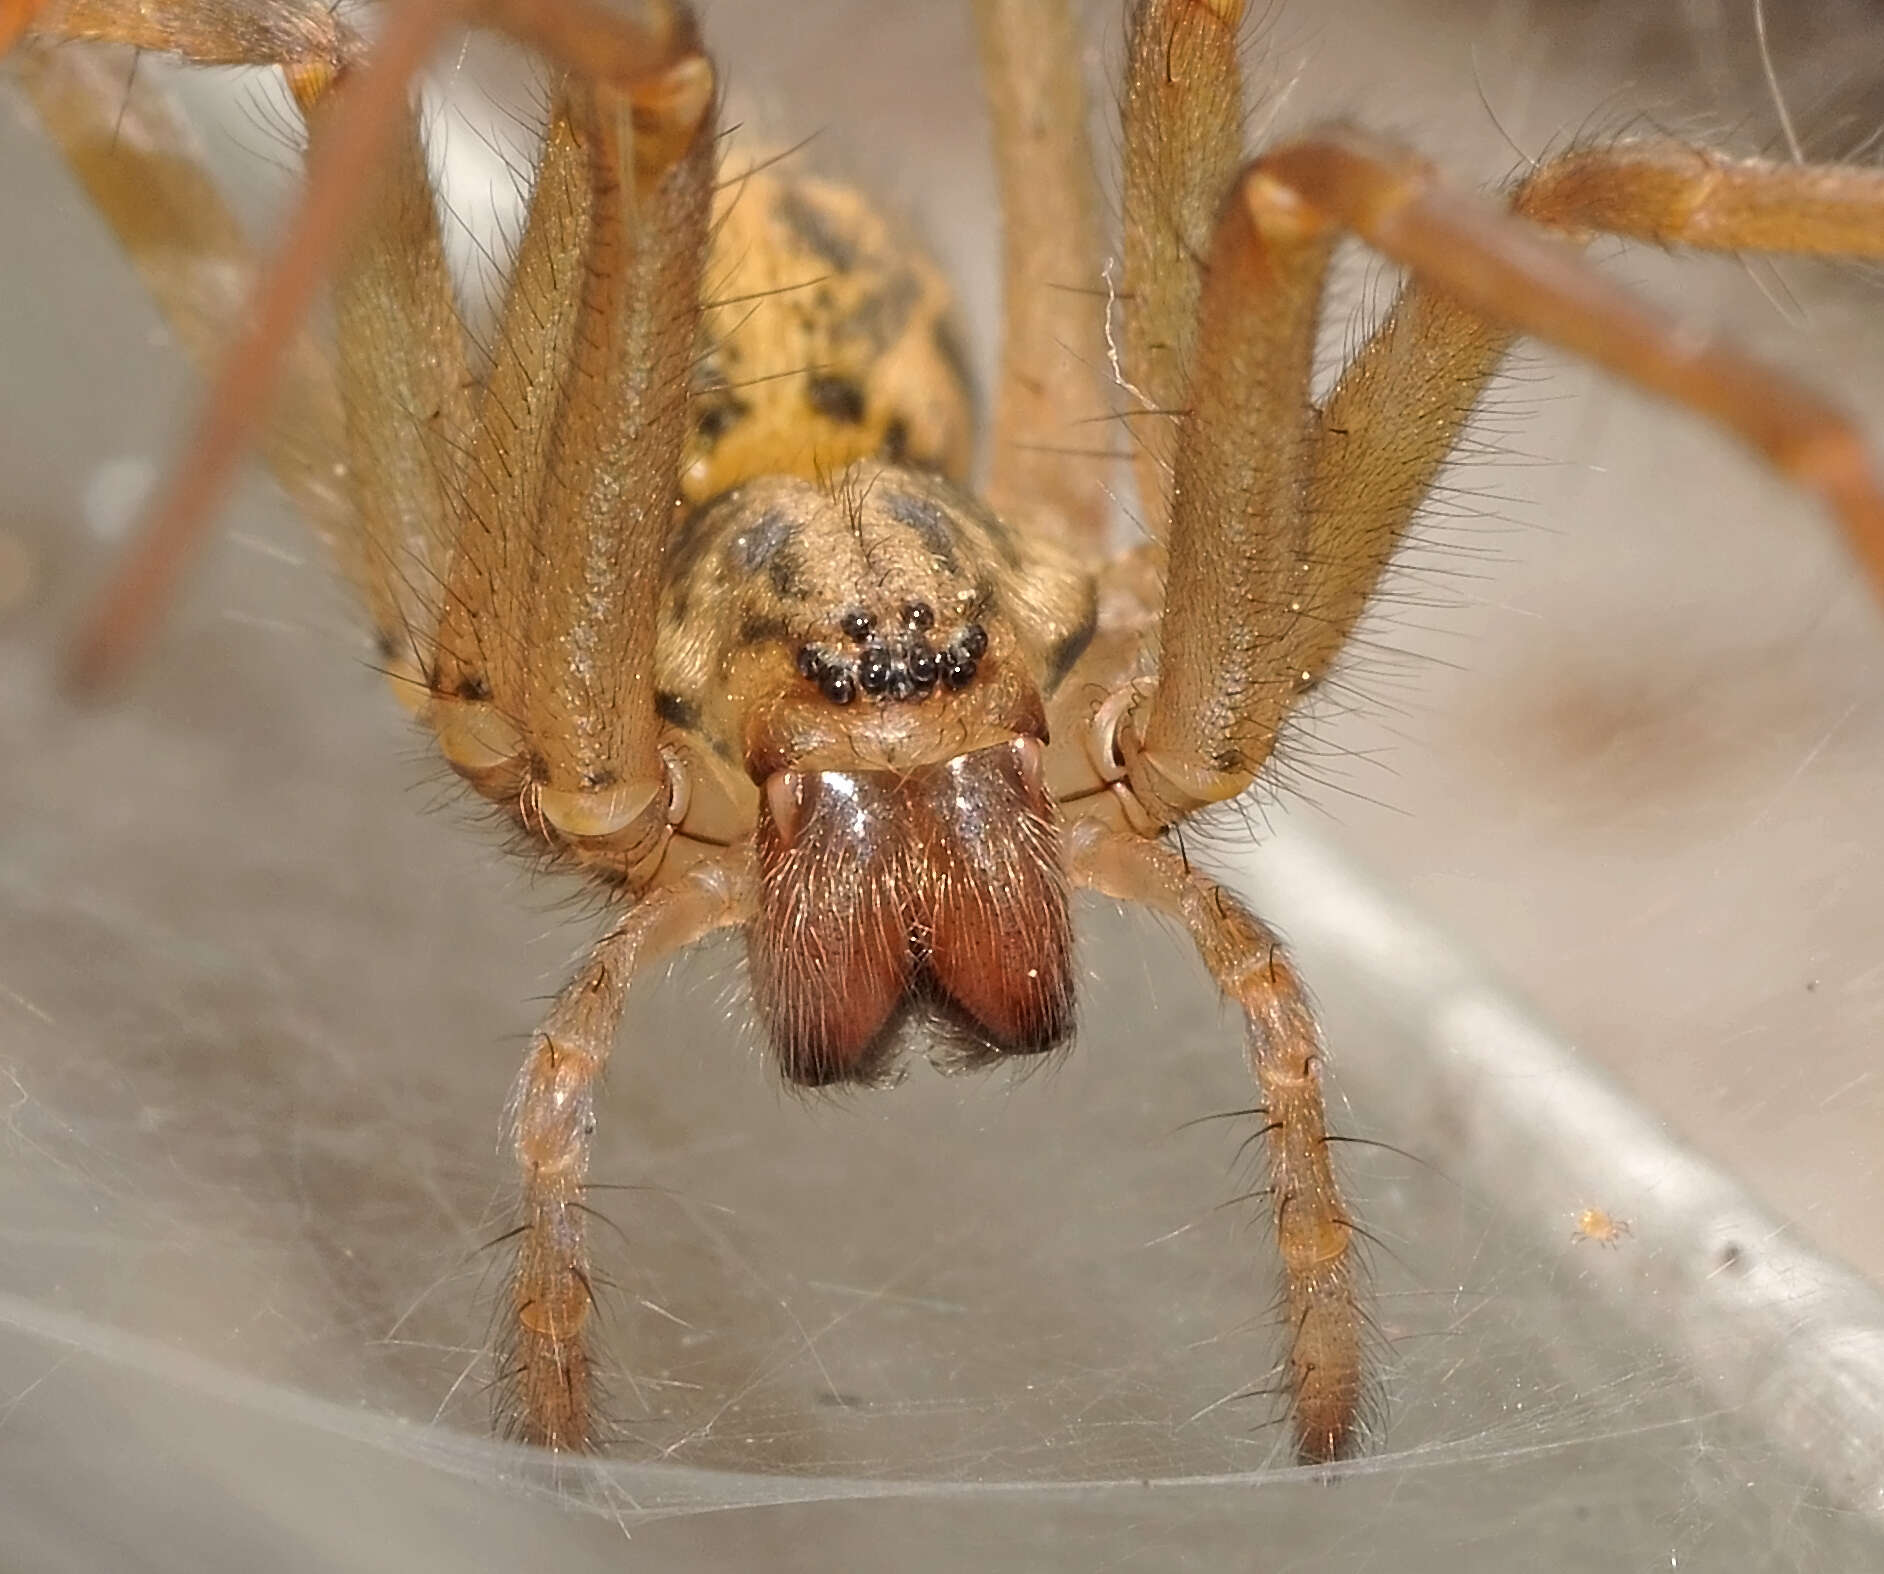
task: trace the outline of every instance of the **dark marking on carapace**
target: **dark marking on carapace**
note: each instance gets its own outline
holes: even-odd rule
[[[750,646],[768,641],[789,639],[793,629],[784,619],[759,613],[747,612],[741,619],[737,633],[737,643],[742,646]]]
[[[946,571],[953,573],[957,567],[955,532],[944,510],[931,499],[916,494],[891,490],[882,495],[883,506],[892,518],[918,535],[924,546]]]
[[[732,555],[738,567],[747,572],[756,572],[767,567],[779,553],[787,549],[799,527],[788,512],[779,508],[771,508],[764,511],[751,527],[734,537]]]
[[[722,505],[738,494],[736,488],[685,512],[675,526],[668,543],[663,570],[669,586],[682,587],[698,569],[704,555],[718,536],[712,526]]]
[[[656,690],[655,705],[657,715],[664,722],[679,729],[692,731],[697,728],[700,720],[700,711],[695,703],[678,694],[663,690]]]
[[[804,580],[804,567],[795,542],[781,544],[769,557],[765,566],[765,572],[774,591],[783,599],[799,602],[809,600],[811,593]]]
[[[1098,612],[1097,597],[1088,598],[1085,614],[1080,624],[1053,646],[1048,654],[1046,686],[1048,694],[1054,692],[1089,646],[1097,630]]]

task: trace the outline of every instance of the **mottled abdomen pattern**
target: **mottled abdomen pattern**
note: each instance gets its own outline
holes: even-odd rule
[[[682,492],[687,503],[701,503],[753,477],[775,474],[834,476],[855,460],[875,457],[964,479],[972,458],[976,418],[967,367],[954,323],[952,293],[938,269],[855,191],[755,153],[735,152],[724,164],[705,290],[692,402],[693,428],[682,463]]]

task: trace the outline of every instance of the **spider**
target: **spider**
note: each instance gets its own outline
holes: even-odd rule
[[[1065,0],[976,0],[1005,216],[1005,327],[989,474],[970,490],[974,409],[939,275],[854,193],[777,166],[720,169],[715,65],[681,0],[615,13],[579,0],[483,0],[463,12],[545,50],[560,68],[489,365],[472,359],[446,267],[417,114],[403,100],[334,273],[334,348],[275,332],[286,390],[263,435],[264,456],[358,587],[391,683],[453,769],[535,855],[586,874],[620,914],[534,1034],[513,1100],[522,1204],[506,1306],[500,1420],[528,1442],[573,1451],[599,1443],[586,1178],[598,1089],[631,980],[714,931],[744,930],[757,1009],[782,1075],[798,1085],[884,1082],[911,1019],[937,1023],[965,1066],[1019,1060],[1063,1044],[1074,1023],[1070,894],[1088,889],[1174,917],[1245,1022],[1285,1288],[1288,1384],[1297,1450],[1312,1462],[1352,1452],[1368,1378],[1353,1217],[1330,1164],[1320,1034],[1301,979],[1272,931],[1183,857],[1166,833],[1251,788],[1298,705],[1326,676],[1505,351],[1524,332],[1558,343],[1722,423],[1835,507],[1873,574],[1884,574],[1884,501],[1853,427],[1810,392],[1641,306],[1582,259],[1591,236],[1845,256],[1884,254],[1884,178],[1863,170],[1740,161],[1664,139],[1572,148],[1526,173],[1500,206],[1455,194],[1414,153],[1351,126],[1328,126],[1245,159],[1236,0],[1137,0],[1129,7],[1123,109],[1123,266],[1114,336],[1074,23]],[[319,160],[365,118],[373,51],[319,0],[33,0],[0,11],[20,80],[189,348],[207,358],[228,335],[255,264],[168,111],[51,43],[93,40],[284,71]],[[1408,269],[1408,282],[1317,408],[1309,371],[1331,253],[1349,231]],[[1112,479],[1071,430],[1118,400],[1148,543],[1114,554]],[[429,7],[407,0],[380,58],[408,49]]]
[[[1632,1221],[1596,1207],[1586,1207],[1578,1210],[1573,1221],[1572,1240],[1578,1243],[1590,1242],[1611,1249],[1617,1248],[1634,1233]]]

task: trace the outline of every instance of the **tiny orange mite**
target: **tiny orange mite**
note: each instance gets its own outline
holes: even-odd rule
[[[1616,1248],[1633,1233],[1632,1222],[1599,1208],[1587,1207],[1580,1210],[1576,1215],[1572,1239],[1580,1243],[1591,1242],[1609,1248]]]

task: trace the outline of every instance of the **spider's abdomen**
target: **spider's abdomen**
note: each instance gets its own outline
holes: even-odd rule
[[[1026,737],[909,772],[780,772],[768,782],[758,832],[760,908],[748,931],[755,998],[783,1072],[801,1084],[875,1080],[883,1074],[894,1029],[911,1006],[939,1011],[970,1039],[972,1063],[1000,1053],[1037,1053],[1055,1046],[1071,1026],[1070,926],[1053,803],[1042,778],[1040,744]]]
[[[851,188],[764,161],[757,153],[735,152],[724,163],[705,287],[692,401],[692,429],[681,465],[684,501],[697,505],[756,477],[789,473],[812,479],[836,474],[855,460],[874,457],[962,479],[973,456],[974,406],[966,365],[954,325],[952,295],[940,270]]]

